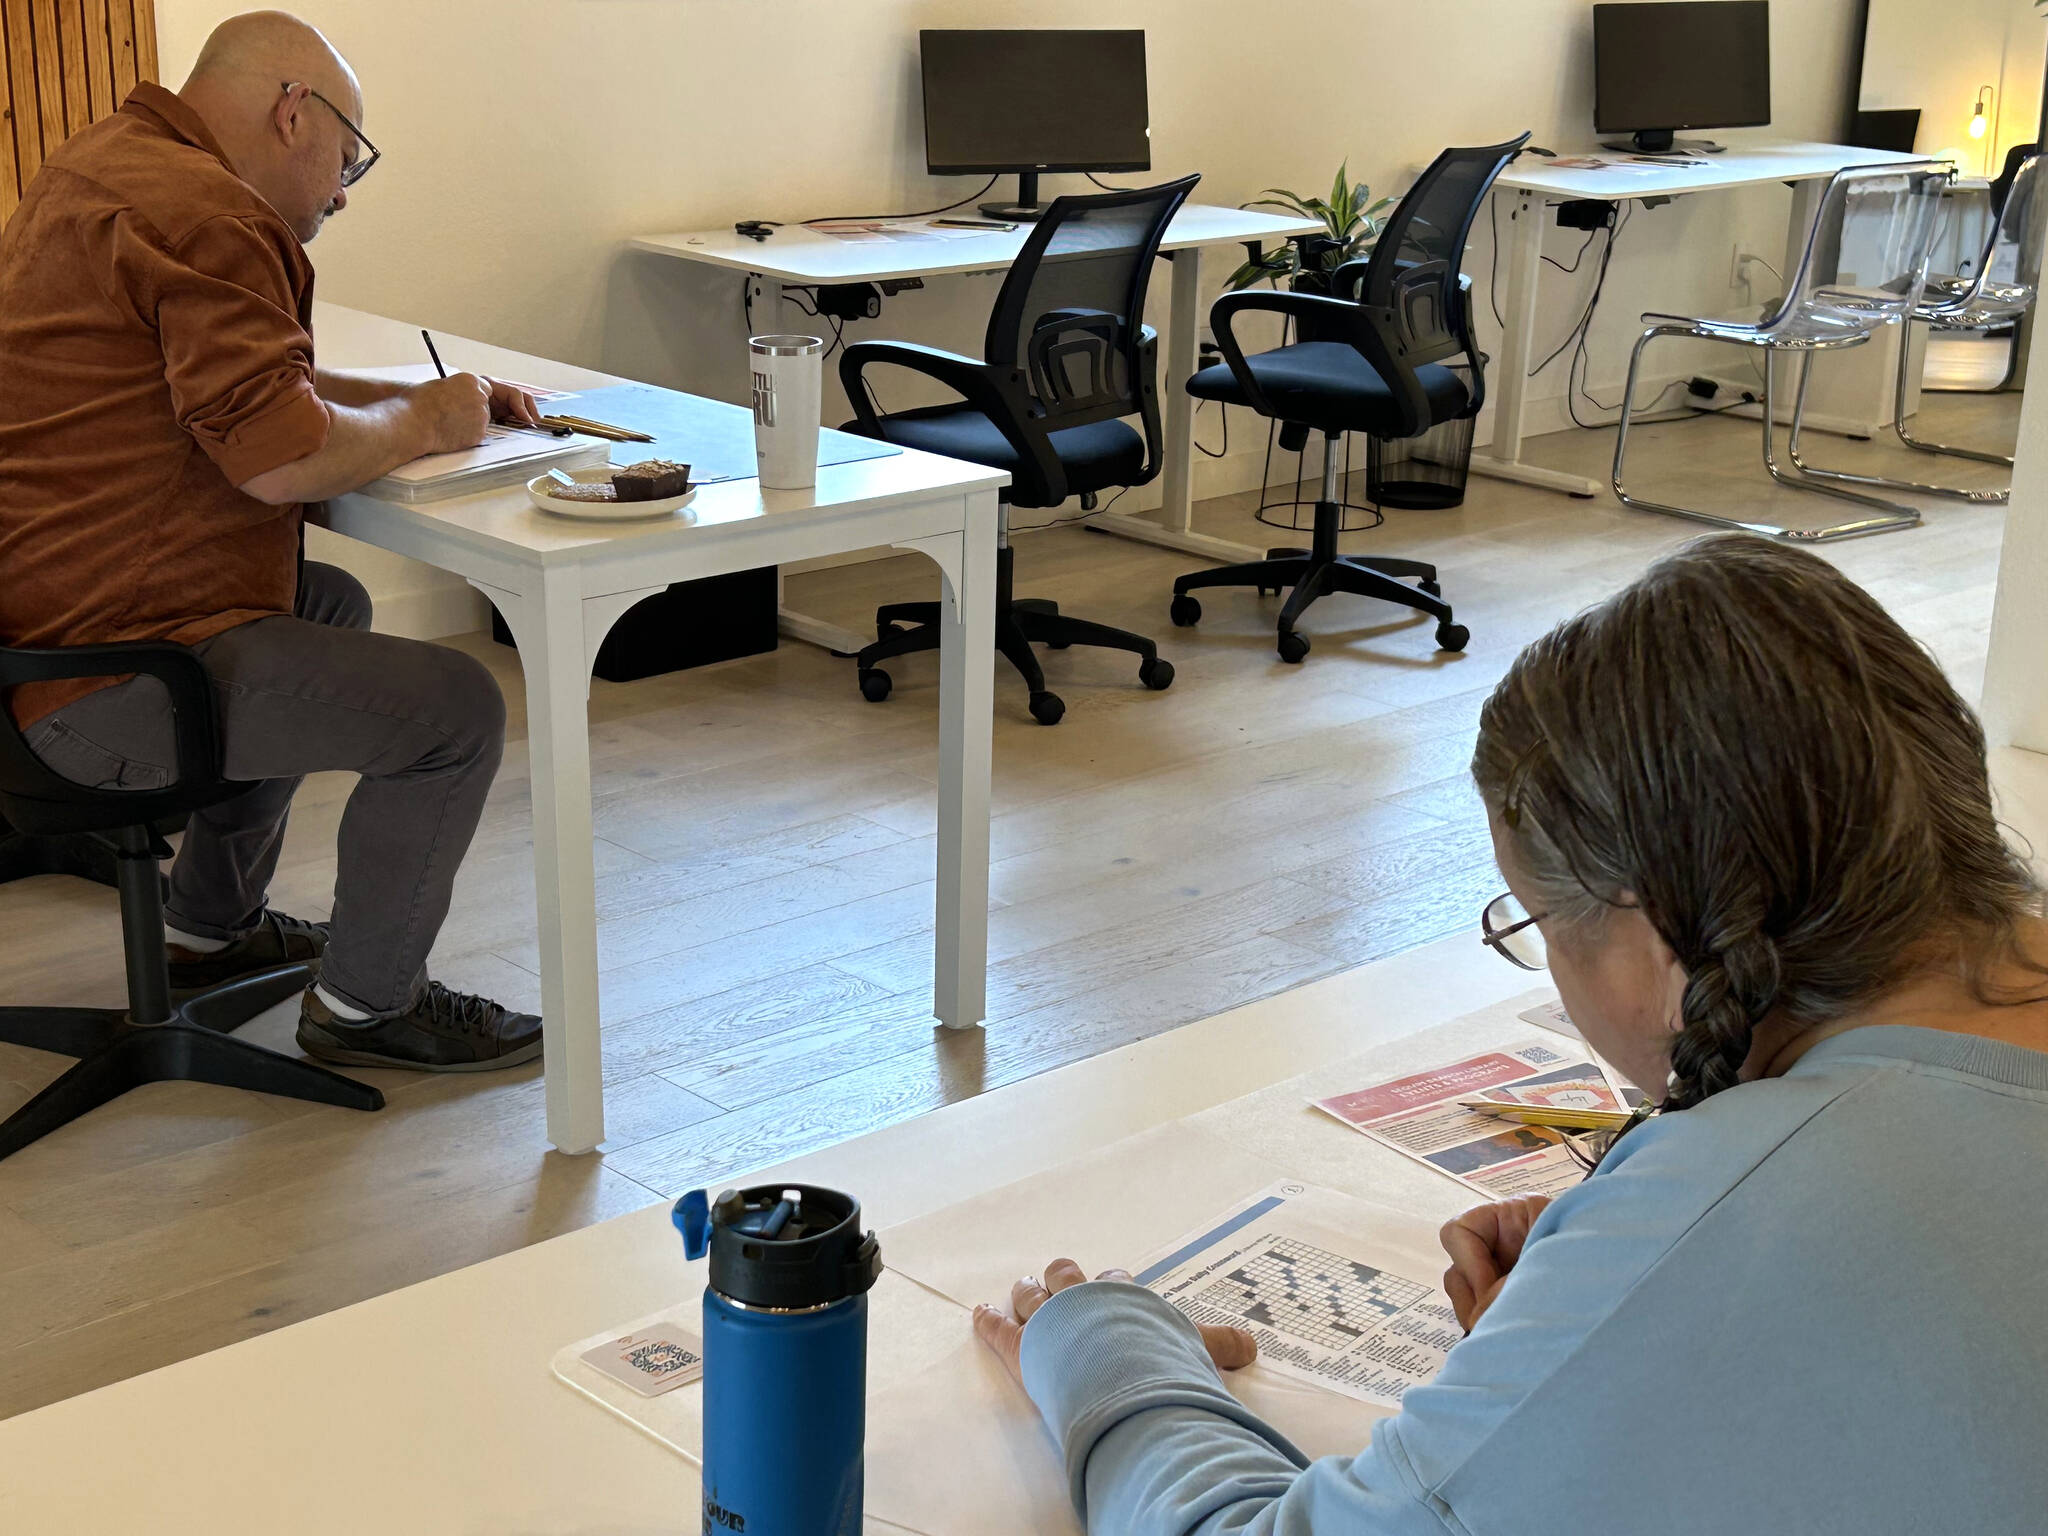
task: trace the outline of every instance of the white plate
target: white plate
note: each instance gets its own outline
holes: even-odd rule
[[[642,520],[671,515],[693,501],[700,487],[693,485],[684,495],[645,501],[609,502],[585,502],[560,499],[546,493],[555,483],[550,475],[541,475],[526,483],[530,498],[536,507],[546,512],[575,519],[597,521]],[[565,474],[579,483],[606,483],[618,468],[608,464],[565,470]]]

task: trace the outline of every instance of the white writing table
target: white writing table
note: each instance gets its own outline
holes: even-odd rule
[[[730,229],[649,235],[630,240],[631,249],[723,267],[746,274],[755,332],[764,334],[802,328],[793,308],[786,316],[781,309],[784,288],[1006,271],[1030,236],[1030,225],[984,234],[950,229],[876,243],[850,241],[789,223],[759,242]],[[1191,531],[1194,404],[1183,386],[1197,369],[1198,341],[1208,316],[1202,305],[1202,260],[1205,249],[1248,241],[1275,242],[1324,230],[1320,222],[1256,211],[1189,203],[1177,212],[1160,247],[1172,262],[1171,299],[1161,389],[1165,403],[1161,520],[1110,512],[1094,517],[1091,527],[1227,563],[1262,558],[1265,552]],[[814,637],[797,627],[790,632],[837,646],[836,631]]]
[[[702,1285],[700,1264],[687,1274],[665,1204],[656,1206],[0,1422],[0,1530],[25,1536],[269,1536],[469,1536],[595,1536],[697,1530],[700,1518],[697,1468],[556,1381],[549,1362],[562,1346],[663,1309]],[[1467,933],[992,1092],[760,1174],[747,1182],[813,1182],[854,1191],[876,1228],[909,1221],[1353,1054],[1525,993],[1539,979],[1505,964]],[[1330,1122],[1330,1134],[1356,1140],[1357,1180],[1412,1174],[1404,1159]],[[1440,1204],[1450,1211],[1477,1201],[1444,1179]],[[1132,1255],[1075,1255],[1104,1266]]]
[[[1829,178],[1849,166],[1916,162],[1925,156],[1816,143],[1733,143],[1723,152],[1671,167],[1628,162],[1621,152],[1599,149],[1562,151],[1567,157],[1594,156],[1624,163],[1597,168],[1556,168],[1543,158],[1525,153],[1497,178],[1494,195],[1510,209],[1504,257],[1504,337],[1491,376],[1495,416],[1491,445],[1470,460],[1473,472],[1588,498],[1602,491],[1604,482],[1527,463],[1521,458],[1544,236],[1552,203],[1585,199],[1622,201],[1672,197],[1777,182],[1792,184],[1793,196],[1780,272],[1786,282],[1792,281]]]
[[[522,485],[412,507],[353,494],[328,502],[315,519],[334,532],[458,574],[490,598],[515,636],[524,671],[530,744],[548,1137],[564,1153],[593,1151],[604,1136],[587,698],[593,660],[611,626],[635,603],[681,581],[883,545],[922,552],[943,572],[934,1012],[949,1027],[977,1026],[985,1013],[993,633],[997,494],[1007,474],[915,451],[823,467],[812,490],[764,490],[751,478],[704,485],[685,514],[647,522],[586,523],[536,511]],[[416,327],[323,303],[316,310],[316,343],[323,366],[368,370],[418,362],[423,347]],[[585,391],[625,381],[455,337],[440,342],[452,365],[550,388]],[[706,412],[737,412],[723,402],[697,401]]]

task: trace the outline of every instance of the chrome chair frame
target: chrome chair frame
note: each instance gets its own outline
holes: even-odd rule
[[[1628,507],[1793,541],[1825,542],[1917,526],[1922,520],[1917,508],[1835,485],[1833,472],[1808,470],[1797,458],[1796,443],[1812,355],[1864,345],[1885,327],[1897,325],[1918,305],[1939,227],[1932,215],[1932,181],[1954,175],[1927,162],[1850,168],[1837,173],[1824,197],[1797,269],[1776,312],[1756,324],[1654,313],[1643,316],[1649,324],[1631,352],[1610,482],[1618,500]],[[1870,508],[1873,514],[1813,529],[1793,528],[1649,500],[1629,492],[1625,479],[1626,452],[1643,356],[1650,343],[1662,337],[1680,337],[1754,347],[1763,351],[1762,451],[1765,468],[1775,483]],[[1930,187],[1913,193],[1930,199],[1922,213],[1924,228],[1913,236],[1911,293],[1893,303],[1870,297],[1847,298],[1838,290],[1827,305],[1816,305],[1811,294],[1817,252],[1830,205],[1849,196],[1856,183],[1903,176],[1926,176]],[[1776,449],[1776,355],[1782,351],[1802,356],[1802,370],[1787,455],[1790,468],[1779,462]]]
[[[2019,274],[2039,270],[2042,223],[2031,206],[2041,157],[2033,155],[2019,166],[1999,216],[1983,246],[1974,278],[1930,278],[1922,296],[1905,321],[1909,332],[1913,323],[1961,328],[1980,328],[2007,324],[2025,315],[2036,293],[2033,284],[1995,282],[1992,277],[1994,259],[2009,219],[2021,220]],[[1791,425],[1788,454],[1796,468],[1805,475],[1839,482],[1936,496],[1981,505],[2009,504],[2011,489],[1974,489],[1818,468],[1806,464],[1799,453],[1809,367],[1801,380]],[[2014,457],[1913,438],[1906,424],[1912,353],[1910,333],[1902,343],[1895,384],[1893,429],[1902,444],[1917,451],[2012,467]]]

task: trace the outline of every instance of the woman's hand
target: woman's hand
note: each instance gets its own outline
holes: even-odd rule
[[[1024,1327],[1050,1296],[1085,1281],[1088,1277],[1074,1261],[1061,1257],[1046,1267],[1042,1280],[1028,1277],[1013,1285],[1009,1311],[985,1303],[975,1307],[972,1326],[978,1338],[994,1352],[1021,1386],[1020,1353]],[[1239,1328],[1197,1325],[1212,1360],[1220,1369],[1237,1369],[1250,1364],[1257,1357],[1256,1339],[1248,1332]],[[1131,1281],[1130,1273],[1112,1268],[1095,1277],[1103,1281]]]
[[[1444,1287],[1461,1325],[1468,1334],[1491,1304],[1521,1254],[1530,1229],[1551,1200],[1548,1196],[1526,1195],[1473,1208],[1443,1225],[1439,1237],[1452,1262],[1444,1276]]]

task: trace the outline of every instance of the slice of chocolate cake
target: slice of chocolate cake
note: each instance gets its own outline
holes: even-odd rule
[[[614,470],[612,481],[620,501],[646,501],[681,496],[689,490],[690,465],[651,459]]]

